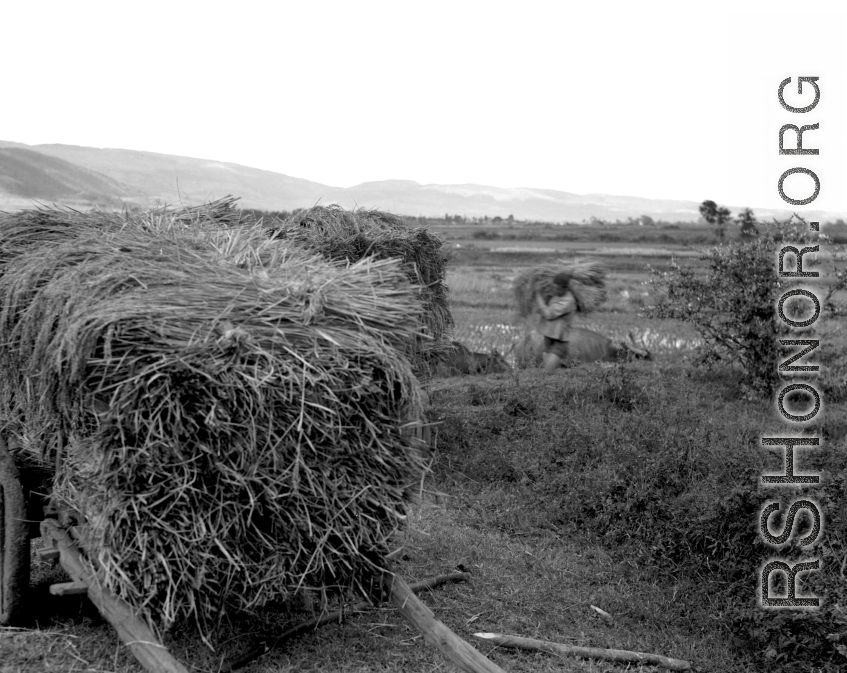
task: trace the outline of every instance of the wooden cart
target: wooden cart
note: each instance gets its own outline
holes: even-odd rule
[[[45,517],[44,512],[47,500],[38,494],[44,493],[52,474],[35,466],[18,464],[4,439],[0,435],[0,625],[10,625],[19,621],[23,612],[25,596],[30,580],[30,539],[41,536],[40,523]]]
[[[55,472],[34,464],[23,464],[0,435],[0,626],[12,625],[21,619],[30,580],[30,540],[40,536],[44,543],[37,553],[43,559],[57,559],[72,581],[50,586],[51,593],[62,595],[85,593],[118,634],[144,668],[152,673],[188,673],[187,669],[169,653],[146,621],[138,616],[131,606],[104,587],[99,571],[88,562],[84,526],[75,526],[66,513],[52,511],[47,494]],[[471,673],[504,673],[501,668],[489,660],[439,621],[398,575],[384,574],[384,588],[391,601],[422,633],[427,641],[439,649],[460,668]]]

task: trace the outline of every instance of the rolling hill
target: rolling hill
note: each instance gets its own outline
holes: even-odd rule
[[[73,205],[96,205],[104,207],[118,207],[128,195],[133,194],[135,190],[105,175],[84,168],[64,160],[22,147],[0,147],[0,194],[27,199],[50,202],[61,201]]]
[[[287,210],[319,204],[337,203],[345,207],[377,208],[403,215],[441,216],[445,213],[479,217],[483,216],[559,222],[581,222],[595,218],[613,221],[644,216],[667,221],[698,221],[698,202],[596,194],[580,195],[556,190],[525,188],[503,188],[471,184],[448,185],[422,184],[409,180],[389,180],[363,183],[349,188],[335,187],[264,170],[218,161],[120,149],[103,149],[59,144],[33,145],[0,140],[0,209],[14,210],[33,206],[35,202],[85,206],[115,207],[125,204],[145,206],[179,203],[194,204],[231,194],[240,197],[243,207],[267,210]],[[788,216],[790,211],[754,209],[759,219]],[[845,214],[804,212],[812,219],[828,220]]]

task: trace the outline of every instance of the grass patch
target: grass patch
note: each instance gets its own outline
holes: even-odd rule
[[[826,598],[823,609],[815,616],[760,611],[755,604],[757,571],[761,561],[774,553],[759,541],[756,525],[761,506],[776,497],[787,502],[787,495],[757,487],[759,474],[779,469],[778,454],[760,448],[760,436],[781,431],[769,402],[745,400],[732,371],[692,372],[680,366],[641,363],[607,368],[586,365],[549,378],[522,372],[514,377],[493,377],[431,391],[430,400],[444,425],[439,429],[436,475],[450,493],[462,492],[470,525],[520,539],[554,532],[562,537],[602,546],[620,566],[633,565],[625,575],[641,593],[653,582],[678,586],[673,623],[694,630],[717,649],[702,652],[698,664],[726,659],[718,650],[731,641],[730,658],[737,662],[719,670],[746,670],[743,665],[756,665],[762,670],[811,670],[791,667],[792,662],[811,663],[831,672],[844,664],[841,640],[847,618],[840,610],[846,596],[839,570],[845,551],[844,475],[847,468],[843,405],[830,404],[818,432],[829,439],[819,452],[802,454],[803,469],[823,472],[823,483],[816,493],[829,521],[816,555],[822,558],[824,571],[804,588]],[[638,615],[658,634],[669,628],[667,610],[653,605]],[[667,641],[653,640],[648,650],[659,652]]]

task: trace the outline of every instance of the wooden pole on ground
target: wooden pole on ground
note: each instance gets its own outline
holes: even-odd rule
[[[438,649],[455,664],[468,673],[506,673],[503,669],[482,654],[467,642],[460,638],[439,620],[435,617],[433,612],[416,596],[410,586],[400,576],[386,573],[383,576],[383,585],[392,602],[405,617],[421,631],[427,641]]]
[[[188,673],[187,669],[168,652],[145,621],[137,615],[127,603],[102,586],[102,577],[87,568],[82,558],[78,547],[65,531],[58,526],[52,519],[47,519],[41,523],[42,536],[47,545],[49,540],[60,552],[60,563],[72,579],[74,585],[83,584],[87,585],[87,595],[103,616],[116,630],[120,639],[128,646],[135,657],[144,668],[151,673]]]
[[[508,635],[489,633],[475,633],[474,636],[504,647],[531,650],[537,650],[565,656],[575,656],[607,660],[645,663],[659,666],[676,671],[687,671],[692,669],[688,661],[669,658],[662,655],[623,650],[574,646],[540,640]]]

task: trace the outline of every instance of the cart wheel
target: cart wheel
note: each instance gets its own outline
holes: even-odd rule
[[[14,459],[4,440],[0,437],[0,626],[10,625],[20,619],[24,603],[24,596],[29,586],[30,567],[29,528],[26,519],[26,505],[19,472]]]

